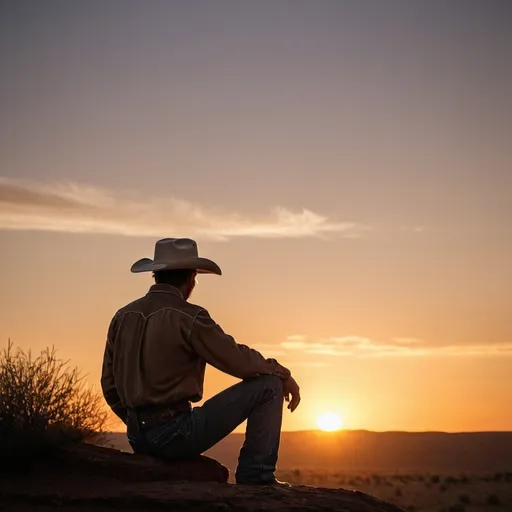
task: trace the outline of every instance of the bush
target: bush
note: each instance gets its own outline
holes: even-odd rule
[[[47,454],[68,443],[89,440],[103,432],[107,421],[107,415],[102,396],[88,387],[84,379],[77,368],[69,368],[68,362],[57,358],[55,349],[47,349],[34,358],[30,351],[26,353],[20,349],[14,350],[12,344],[9,340],[7,347],[0,351],[0,461],[4,461],[0,466],[9,464],[13,468],[15,461],[23,466],[41,454]]]
[[[380,475],[374,474],[370,477],[373,484],[378,486],[382,484],[382,478]]]

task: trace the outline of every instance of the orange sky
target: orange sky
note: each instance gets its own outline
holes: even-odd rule
[[[221,0],[215,3],[107,2],[68,3],[50,0],[2,3],[0,19],[0,275],[0,338],[37,351],[51,344],[98,383],[106,329],[115,310],[147,291],[151,276],[129,274],[130,265],[140,257],[151,256],[155,239],[171,235],[197,238],[201,253],[220,263],[224,276],[202,276],[191,300],[206,307],[228,333],[290,367],[302,387],[303,403],[293,415],[285,413],[285,430],[314,429],[317,415],[329,409],[342,415],[346,427],[382,430],[512,430],[512,287],[512,101],[510,9],[505,2],[362,2],[260,2],[245,5]],[[235,380],[209,369],[206,384],[207,397]]]

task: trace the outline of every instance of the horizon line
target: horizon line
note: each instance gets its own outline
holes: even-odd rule
[[[341,428],[341,429],[333,431],[324,431],[319,429],[281,430],[281,434],[286,433],[292,434],[309,433],[319,433],[323,435],[331,435],[345,433],[360,433],[383,434],[437,434],[454,435],[477,434],[512,434],[512,429],[508,430],[457,430],[453,431],[441,430],[420,430],[416,431],[400,430],[372,430],[360,428],[348,429]],[[125,431],[110,431],[105,434],[126,434]],[[228,436],[233,434],[238,435],[245,435],[245,432],[231,432]]]

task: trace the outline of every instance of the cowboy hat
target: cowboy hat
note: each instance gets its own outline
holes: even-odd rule
[[[195,270],[199,273],[210,273],[220,275],[222,274],[221,270],[217,264],[208,259],[198,257],[197,243],[193,240],[186,238],[167,238],[156,241],[154,255],[154,260],[147,258],[143,258],[134,263],[131,268],[131,272],[135,273],[152,271],[171,270],[184,270],[186,269]]]

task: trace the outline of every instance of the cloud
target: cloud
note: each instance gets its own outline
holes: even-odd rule
[[[295,360],[290,361],[286,360],[286,365],[291,368],[303,367],[324,368],[330,366],[330,363],[325,361],[298,361],[300,360],[294,361]]]
[[[300,334],[296,334],[292,335],[289,335],[287,338],[288,341],[303,341],[308,338],[304,335]]]
[[[251,347],[254,348],[261,352],[265,357],[270,357],[274,358],[279,357],[283,357],[288,355],[288,352],[284,349],[278,344],[264,343],[260,343]]]
[[[440,347],[433,353],[440,355],[449,356],[512,356],[512,343],[507,342],[505,343],[484,344],[466,345],[455,345]]]
[[[401,229],[402,231],[407,232],[417,233],[421,233],[425,231],[425,227],[420,225],[415,225],[417,226],[402,226]]]
[[[420,342],[422,341],[417,338],[405,337],[398,337],[393,339],[393,340],[396,344],[403,345],[416,345],[422,343]]]
[[[348,238],[358,237],[369,228],[356,222],[344,222],[336,221],[307,209],[293,211],[278,206],[266,215],[250,216],[235,211],[216,209],[208,209],[198,204],[177,198],[143,198],[133,193],[117,193],[104,189],[71,183],[47,185],[39,183],[12,180],[0,177],[0,230],[30,230],[160,237],[169,236],[195,236],[222,241],[237,237],[288,238],[315,237],[334,234]]]
[[[253,347],[262,353],[265,357],[278,358],[285,366],[292,367],[326,367],[330,365],[330,363],[325,361],[299,360],[288,360],[291,352],[278,344],[264,343],[260,343],[253,346]],[[287,339],[295,337],[291,336]]]
[[[427,344],[416,338],[395,338],[389,342],[382,342],[365,337],[355,336],[331,337],[325,339],[315,340],[308,339],[308,337],[295,335],[280,343],[279,347],[285,350],[287,355],[294,354],[325,356],[368,357],[407,357],[430,356],[458,357],[463,356],[512,356],[512,342],[479,344],[469,344],[434,346]]]

